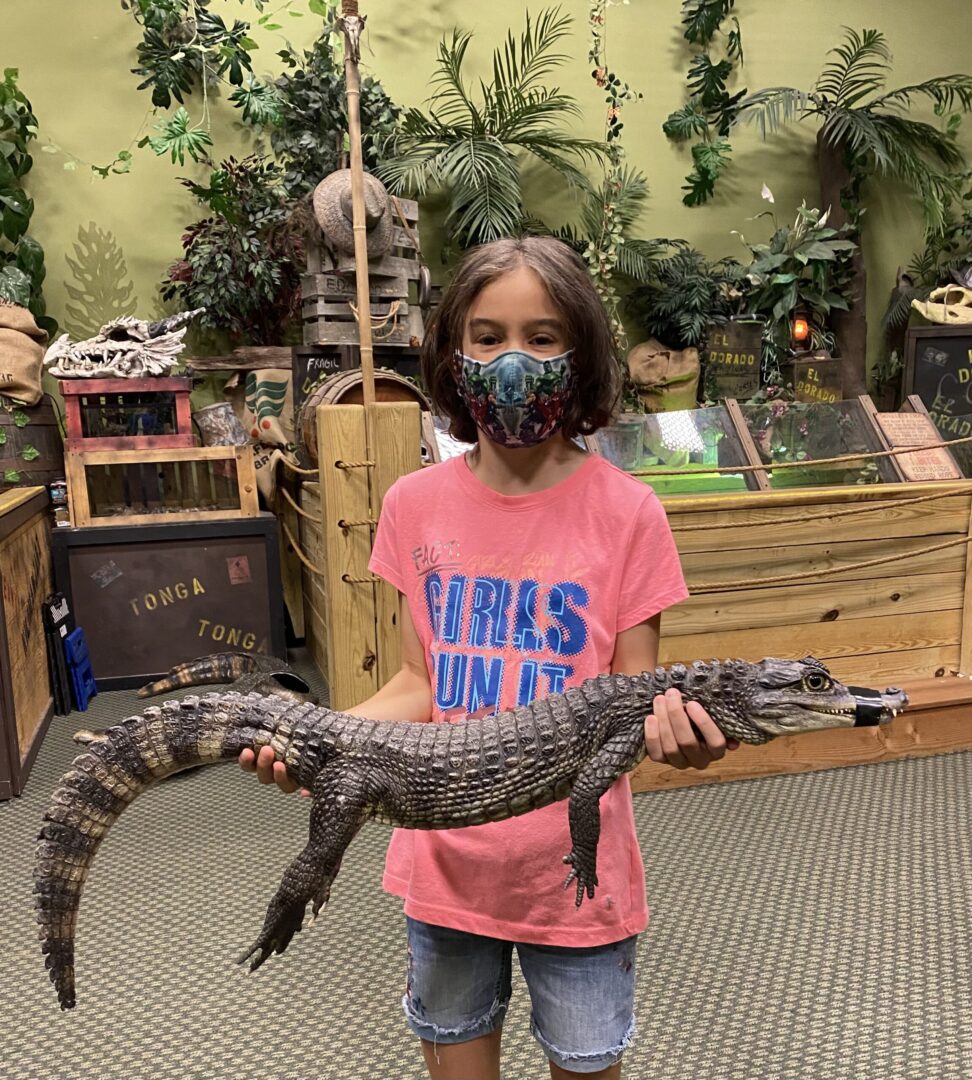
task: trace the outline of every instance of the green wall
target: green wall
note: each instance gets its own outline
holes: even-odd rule
[[[36,206],[33,231],[48,252],[47,300],[53,315],[73,330],[96,315],[103,299],[79,305],[67,289],[80,285],[66,258],[76,259],[77,231],[93,222],[116,243],[126,262],[94,290],[104,298],[130,277],[140,313],[157,311],[157,284],[166,266],[179,255],[181,229],[198,215],[176,176],[199,173],[140,150],[130,174],[101,180],[82,164],[69,172],[65,153],[102,165],[152,126],[149,97],[130,73],[139,30],[117,0],[4,0],[0,28],[0,67],[16,67],[41,124],[40,143],[55,144],[59,152],[36,152],[29,184]],[[710,205],[690,210],[680,203],[682,178],[688,170],[688,152],[667,142],[660,127],[668,112],[682,103],[689,51],[679,35],[679,0],[633,0],[609,8],[607,39],[609,65],[645,96],[625,108],[625,142],[630,162],[648,174],[652,195],[642,222],[643,236],[683,236],[713,256],[744,253],[733,229],[763,239],[770,223],[745,220],[768,207],[759,197],[764,181],[774,190],[778,215],[787,219],[804,196],[812,206],[818,201],[811,129],[795,127],[764,145],[753,129],[734,135],[734,165]],[[738,6],[747,60],[741,83],[753,89],[781,84],[809,87],[821,67],[826,51],[840,39],[842,24],[883,29],[896,56],[892,85],[918,82],[931,76],[969,69],[968,45],[972,37],[972,5],[966,0],[942,0],[926,7],[901,0],[740,0]],[[363,61],[398,103],[422,103],[438,39],[456,23],[476,32],[472,58],[481,65],[510,23],[518,31],[525,7],[509,0],[480,5],[441,0],[409,6],[399,0],[364,0],[361,7],[369,17]],[[872,186],[867,236],[873,359],[877,324],[898,265],[910,258],[922,235],[915,205],[887,185]],[[599,136],[603,117],[602,100],[587,71],[587,3],[568,0],[562,6],[575,17],[571,64],[564,67],[559,81],[583,105],[585,134]],[[320,25],[302,0],[291,1],[304,18],[283,18],[284,32],[253,31],[261,45],[256,68],[272,70],[285,31],[296,45],[310,43]],[[252,136],[235,122],[235,110],[219,101],[214,108],[214,136],[218,155],[245,150]],[[212,5],[229,17],[253,16],[252,7],[225,0]],[[535,209],[551,210],[550,198],[539,181],[533,185]],[[424,232],[427,248],[434,250],[438,231],[430,214]],[[558,195],[555,214],[569,216],[570,199]],[[104,276],[106,260],[97,254],[92,260]]]

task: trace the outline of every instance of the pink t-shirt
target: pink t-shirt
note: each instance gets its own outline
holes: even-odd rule
[[[385,497],[370,567],[404,594],[426,655],[433,694],[433,721],[442,722],[514,708],[609,671],[617,635],[688,596],[664,509],[650,488],[593,455],[566,479],[548,490],[516,497],[496,493],[476,478],[461,455],[399,479]],[[570,840],[566,800],[509,820],[453,830],[395,830],[387,853],[384,888],[405,898],[405,913],[422,921],[506,940],[579,947],[605,944],[642,931],[648,922],[643,865],[636,837],[629,779],[624,775],[602,798],[597,893],[577,910],[573,890],[563,891]]]

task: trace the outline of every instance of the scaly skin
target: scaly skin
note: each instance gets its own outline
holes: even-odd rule
[[[305,681],[284,661],[271,656],[250,653],[222,652],[196,658],[174,667],[161,679],[140,688],[137,693],[140,698],[209,683],[229,683],[240,693],[252,692],[278,695],[295,701],[308,700],[315,701]]]
[[[84,881],[102,836],[130,801],[152,783],[183,769],[271,746],[292,779],[313,792],[309,842],[285,872],[255,944],[240,958],[256,970],[272,953],[282,953],[301,926],[308,902],[315,916],[326,901],[346,848],[365,821],[372,818],[403,828],[448,829],[507,819],[568,797],[572,849],[563,859],[571,868],[564,887],[574,883],[576,903],[595,894],[600,795],[645,757],[644,722],[656,694],[675,685],[687,700],[699,701],[727,737],[762,744],[777,735],[855,724],[857,700],[817,660],[732,661],[676,665],[638,676],[604,675],[522,708],[481,719],[439,724],[377,722],[271,697],[225,693],[167,701],[110,729],[75,760],[54,793],[41,830],[34,877],[41,942],[62,1009],[75,1006],[73,955],[76,918]],[[882,720],[896,713],[907,701],[902,693],[888,690],[881,698]]]

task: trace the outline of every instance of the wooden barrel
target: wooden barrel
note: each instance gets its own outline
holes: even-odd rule
[[[312,467],[318,465],[318,453],[316,415],[317,407],[322,404],[363,404],[362,374],[359,367],[332,375],[313,388],[303,402],[297,424],[300,442]],[[416,385],[395,372],[387,370],[376,370],[374,374],[375,382],[375,396],[377,401],[394,401],[417,402],[423,411],[431,411],[430,402]]]
[[[16,407],[12,410],[0,409],[0,490],[12,487],[49,485],[52,480],[65,477],[63,443],[55,411],[49,396],[45,396],[38,405],[29,407]]]

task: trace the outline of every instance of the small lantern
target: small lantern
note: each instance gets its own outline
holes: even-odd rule
[[[810,336],[810,324],[808,319],[804,315],[798,314],[793,317],[791,332],[793,343],[802,345],[807,342]]]

